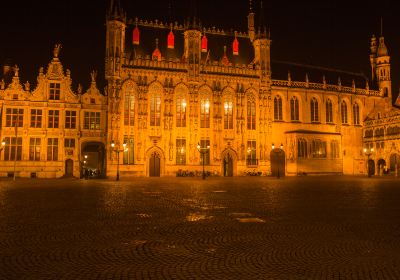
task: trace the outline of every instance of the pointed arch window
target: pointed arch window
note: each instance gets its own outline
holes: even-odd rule
[[[291,121],[299,121],[299,103],[297,97],[294,96],[290,101],[290,109]]]
[[[176,105],[176,127],[186,127],[186,105],[187,107],[186,101],[182,96],[178,96],[177,98]]]
[[[203,97],[200,102],[200,128],[210,128],[210,102],[208,98],[204,97]]]
[[[307,158],[308,153],[307,152],[307,141],[305,139],[301,138],[299,139],[298,140],[298,158]]]
[[[347,105],[345,101],[342,101],[341,106],[341,119],[343,124],[348,124],[348,118],[347,109]]]
[[[359,105],[356,103],[354,103],[353,106],[353,124],[356,125],[360,125],[360,114]]]
[[[278,121],[282,121],[283,120],[282,113],[282,98],[279,96],[275,96],[274,101],[274,120]]]
[[[233,129],[233,102],[231,98],[227,98],[224,102],[224,129]]]
[[[129,86],[131,87],[127,87],[125,91],[124,108],[124,125],[127,126],[134,126],[135,112],[135,98],[134,91],[133,87]]]
[[[332,101],[329,99],[327,99],[326,104],[326,122],[329,123],[333,123],[333,108]]]
[[[250,130],[255,130],[256,128],[256,104],[253,98],[249,99],[248,98],[247,107],[247,129]]]
[[[319,118],[318,103],[317,99],[314,96],[311,100],[310,104],[311,122],[319,122]]]
[[[152,96],[150,104],[150,126],[160,126],[161,112],[161,98],[160,94],[156,93],[152,95]]]

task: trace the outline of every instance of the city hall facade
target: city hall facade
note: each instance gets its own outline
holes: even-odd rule
[[[386,132],[398,110],[392,106],[392,94],[390,72],[390,59],[383,37],[371,39],[371,77],[331,69],[310,67],[291,63],[278,63],[270,60],[271,40],[266,28],[255,26],[255,13],[251,7],[248,16],[248,30],[228,32],[220,29],[203,27],[195,16],[183,24],[127,18],[118,1],[112,1],[106,22],[105,89],[98,89],[95,72],[91,73],[91,88],[72,90],[71,71],[64,69],[60,57],[60,45],[55,46],[52,59],[46,68],[40,68],[35,88],[20,81],[18,67],[4,66],[3,79],[0,85],[1,131],[2,145],[0,167],[0,176],[34,177],[49,178],[68,176],[80,177],[85,169],[100,177],[115,177],[118,169],[122,177],[141,176],[175,176],[183,174],[201,174],[203,168],[214,176],[239,176],[251,174],[287,176],[310,174],[367,174],[367,159],[374,161],[376,175],[380,173],[379,159],[389,162],[395,156],[392,170],[397,172],[397,137],[385,138]],[[382,135],[375,133],[377,124],[384,130]],[[384,139],[391,142],[380,147]],[[370,149],[378,144],[380,149]]]

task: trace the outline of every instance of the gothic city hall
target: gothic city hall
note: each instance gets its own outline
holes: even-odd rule
[[[4,64],[0,82],[1,142],[0,177],[36,177],[40,178],[81,177],[88,172],[94,177],[107,178],[123,177],[200,176],[206,172],[207,176],[289,176],[323,174],[380,175],[384,173],[397,175],[400,150],[400,111],[392,98],[390,55],[382,35],[370,38],[370,56],[365,58],[371,65],[371,73],[366,76],[328,68],[276,61],[271,57],[272,39],[259,11],[250,4],[248,12],[243,12],[243,22],[247,21],[247,30],[229,30],[203,25],[200,17],[191,16],[181,23],[175,21],[165,22],[150,18],[130,17],[118,1],[111,1],[107,13],[105,27],[105,53],[104,72],[91,72],[91,86],[74,88],[70,70],[64,68],[62,44],[56,44],[46,67],[38,66],[37,81],[21,82],[19,66]],[[98,77],[105,77],[106,87],[99,86]]]

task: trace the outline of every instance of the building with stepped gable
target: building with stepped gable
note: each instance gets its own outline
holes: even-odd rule
[[[271,38],[264,25],[255,26],[257,14],[250,4],[247,31],[227,31],[213,27],[204,27],[196,16],[189,17],[183,24],[133,18],[128,18],[118,1],[111,1],[106,23],[105,77],[108,85],[102,92],[97,89],[95,73],[92,73],[92,85],[85,93],[80,89],[72,91],[69,70],[64,71],[58,56],[59,46],[55,48],[53,58],[46,71],[40,69],[37,88],[31,90],[28,84],[20,85],[18,70],[4,73],[6,78],[0,88],[2,120],[1,136],[5,143],[1,156],[0,172],[2,176],[44,177],[81,176],[84,169],[91,170],[98,176],[115,177],[118,172],[122,177],[141,176],[174,176],[184,174],[201,174],[204,169],[211,174],[221,176],[239,176],[249,174],[257,174],[277,176],[311,174],[366,174],[368,157],[377,165],[381,155],[376,150],[367,157],[363,149],[382,142],[380,137],[367,137],[377,122],[374,118],[382,112],[378,119],[398,113],[392,106],[392,96],[390,72],[390,59],[383,37],[371,39],[371,77],[320,67],[311,67],[292,63],[271,61]],[[381,153],[386,163],[396,149]],[[389,110],[395,113],[385,114]]]

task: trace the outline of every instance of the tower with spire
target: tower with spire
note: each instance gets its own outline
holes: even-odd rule
[[[372,79],[378,83],[379,89],[384,97],[389,98],[391,101],[392,96],[391,73],[391,69],[390,58],[388,50],[384,40],[382,24],[381,26],[381,34],[379,38],[379,44],[377,44],[377,40],[375,36],[372,36],[370,48],[371,52],[370,56],[372,75]]]

